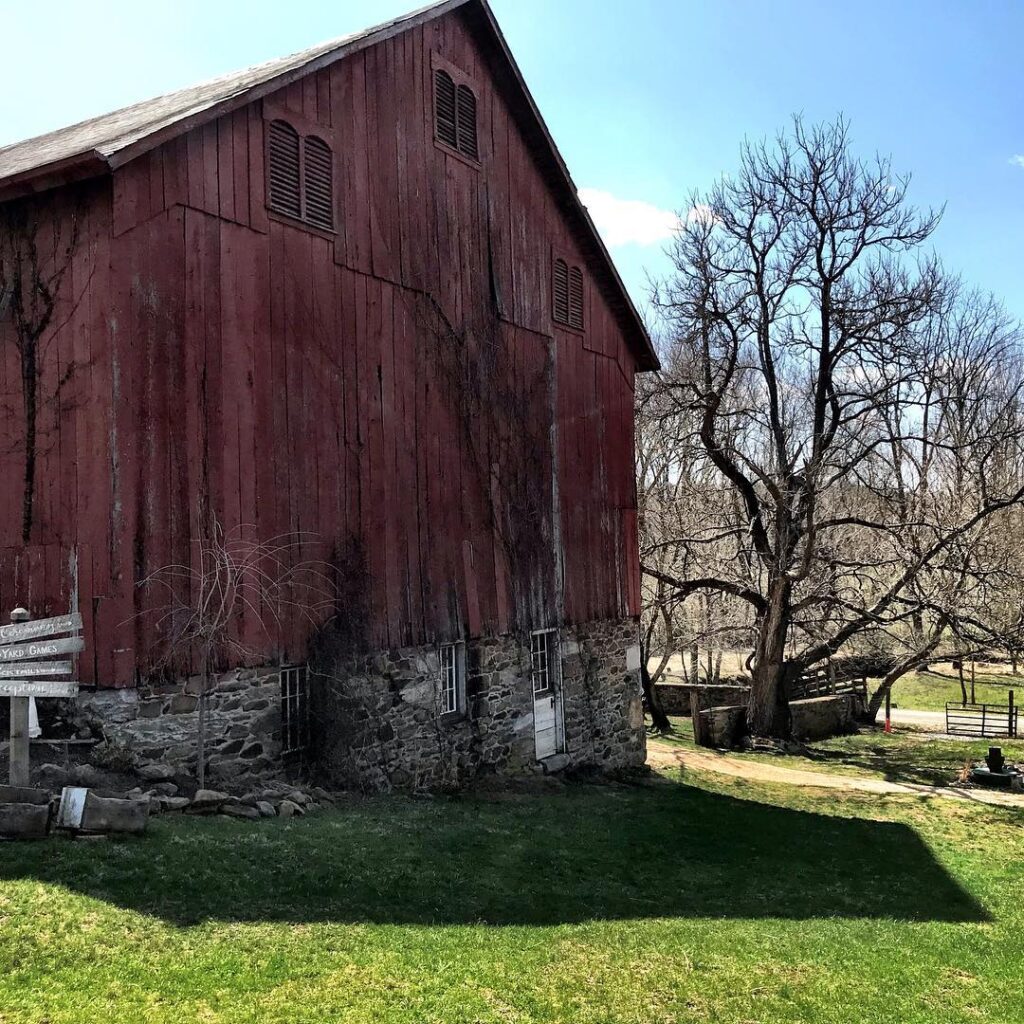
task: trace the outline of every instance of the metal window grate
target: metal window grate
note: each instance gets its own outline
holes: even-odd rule
[[[531,634],[531,671],[534,696],[549,693],[557,683],[557,662],[555,657],[557,637],[556,630],[546,630]]]
[[[296,666],[281,669],[281,678],[282,754],[287,755],[299,753],[306,749],[308,742],[309,725],[308,706],[308,670],[306,666]]]
[[[460,711],[459,660],[458,644],[447,644],[440,647],[439,652],[440,674],[440,702],[442,715]]]

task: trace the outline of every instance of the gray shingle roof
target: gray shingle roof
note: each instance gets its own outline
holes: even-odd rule
[[[216,78],[203,83],[160,96],[42,135],[0,148],[0,187],[8,180],[81,158],[98,160],[110,164],[120,152],[156,133],[250,92],[255,88],[301,70],[323,58],[331,59],[360,45],[370,45],[376,38],[417,20],[425,20],[460,4],[463,0],[442,0],[378,26],[325,42],[306,50]]]

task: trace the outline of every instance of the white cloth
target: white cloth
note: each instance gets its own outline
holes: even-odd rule
[[[30,696],[29,703],[29,727],[28,729],[29,737],[33,739],[41,736],[41,729],[39,725],[35,698]]]

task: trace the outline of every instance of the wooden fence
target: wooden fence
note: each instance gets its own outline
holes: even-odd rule
[[[952,735],[983,738],[1014,738],[1018,736],[1018,709],[1015,704],[1013,691],[1010,691],[1008,705],[947,702],[945,711],[946,725],[946,732]]]
[[[867,679],[863,676],[842,678],[831,662],[817,667],[809,669],[790,685],[790,699],[794,700],[841,694],[855,694],[865,705],[867,700]]]

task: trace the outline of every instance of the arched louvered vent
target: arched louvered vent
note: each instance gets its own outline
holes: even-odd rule
[[[577,266],[572,266],[569,272],[568,289],[568,322],[571,327],[582,330],[584,326],[584,317],[583,310],[584,304],[583,277],[581,269]]]
[[[276,120],[269,125],[268,159],[269,205],[275,210],[296,218],[301,217],[300,170],[300,142],[298,133],[286,121]]]
[[[304,140],[304,176],[305,220],[311,225],[332,231],[334,225],[332,157],[331,149],[323,140],[316,136],[307,136]]]
[[[435,73],[435,107],[436,135],[438,140],[454,148],[458,148],[457,120],[456,107],[456,89],[452,76],[442,69],[437,69]]]
[[[457,91],[457,126],[458,150],[472,159],[478,159],[477,122],[477,107],[475,95],[467,85],[459,84]]]
[[[557,258],[554,263],[553,278],[553,319],[557,322],[564,324],[568,323],[569,313],[569,282],[568,267],[565,261]]]

